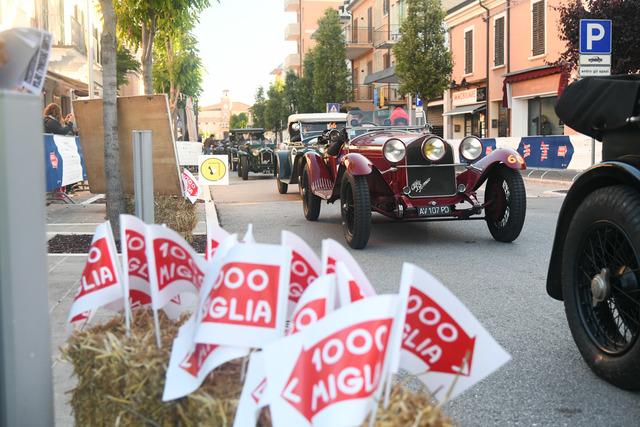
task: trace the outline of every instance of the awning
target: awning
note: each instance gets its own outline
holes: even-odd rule
[[[486,109],[486,103],[482,103],[480,104],[474,104],[456,107],[456,108],[443,114],[443,116],[449,116],[467,114],[472,114]]]
[[[509,105],[509,94],[508,85],[513,83],[536,79],[556,74],[561,74],[558,89],[558,94],[559,96],[567,85],[570,72],[567,68],[560,65],[546,65],[544,66],[536,67],[505,74],[503,82],[503,107],[507,108]]]
[[[374,83],[383,83],[398,84],[399,80],[395,73],[395,65],[385,69],[377,72],[372,73],[365,77],[364,84],[366,85]]]

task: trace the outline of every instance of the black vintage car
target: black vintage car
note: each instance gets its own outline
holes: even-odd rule
[[[559,117],[571,128],[602,141],[602,162],[583,172],[575,181],[567,195],[559,215],[547,278],[547,291],[550,296],[564,302],[566,316],[574,340],[585,361],[598,376],[623,389],[640,390],[640,224],[640,76],[632,75],[603,78],[586,78],[570,85],[559,99],[556,109]]]
[[[237,143],[238,174],[243,180],[247,180],[249,172],[258,173],[270,174],[274,175],[276,162],[275,157],[275,144],[264,138],[264,129],[260,128],[244,128],[242,129],[232,129],[229,136]]]

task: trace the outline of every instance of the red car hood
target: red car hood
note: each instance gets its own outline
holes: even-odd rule
[[[398,139],[402,141],[407,145],[416,140],[422,138],[428,134],[413,132],[405,132],[397,130],[382,130],[361,135],[351,140],[349,145],[362,146],[381,146],[388,140],[392,138]]]

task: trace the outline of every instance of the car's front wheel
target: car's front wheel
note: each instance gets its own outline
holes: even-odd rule
[[[371,207],[368,183],[366,176],[354,176],[348,173],[345,173],[342,180],[340,193],[341,213],[343,230],[345,239],[351,248],[358,249],[363,249],[367,244],[369,239],[371,227]]]
[[[247,156],[243,156],[240,160],[240,166],[239,171],[241,171],[240,173],[243,180],[248,180],[249,166],[249,160]]]
[[[513,242],[520,234],[524,224],[526,213],[526,191],[522,177],[519,172],[502,165],[498,165],[491,171],[486,183],[485,194],[485,217],[490,232],[494,239],[501,242]]]
[[[238,177],[242,178],[242,168],[241,159],[239,158],[236,163],[237,165],[236,169],[237,171]]]
[[[640,281],[638,275],[640,259],[640,194],[633,189],[623,186],[613,186],[599,189],[588,195],[579,206],[571,220],[562,253],[562,288],[567,320],[574,340],[585,361],[597,375],[616,386],[627,390],[640,390]]]
[[[309,177],[309,173],[306,166],[303,171],[302,178],[300,183],[302,190],[303,210],[305,218],[310,221],[316,221],[319,217],[321,205],[321,198],[312,193]]]

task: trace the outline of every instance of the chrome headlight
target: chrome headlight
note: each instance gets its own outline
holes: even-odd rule
[[[392,138],[386,141],[383,146],[383,154],[386,160],[392,163],[397,163],[403,160],[406,153],[406,149],[405,145],[401,140]]]
[[[437,137],[433,136],[428,138],[423,142],[422,147],[422,153],[425,158],[432,161],[437,161],[443,158],[446,153],[446,147],[444,141]]]
[[[466,136],[462,141],[459,148],[459,152],[461,157],[468,161],[472,161],[476,160],[481,156],[482,152],[482,143],[477,137],[473,136]]]
[[[254,156],[258,156],[260,154],[260,150],[256,148],[255,148],[251,150],[252,155]]]

